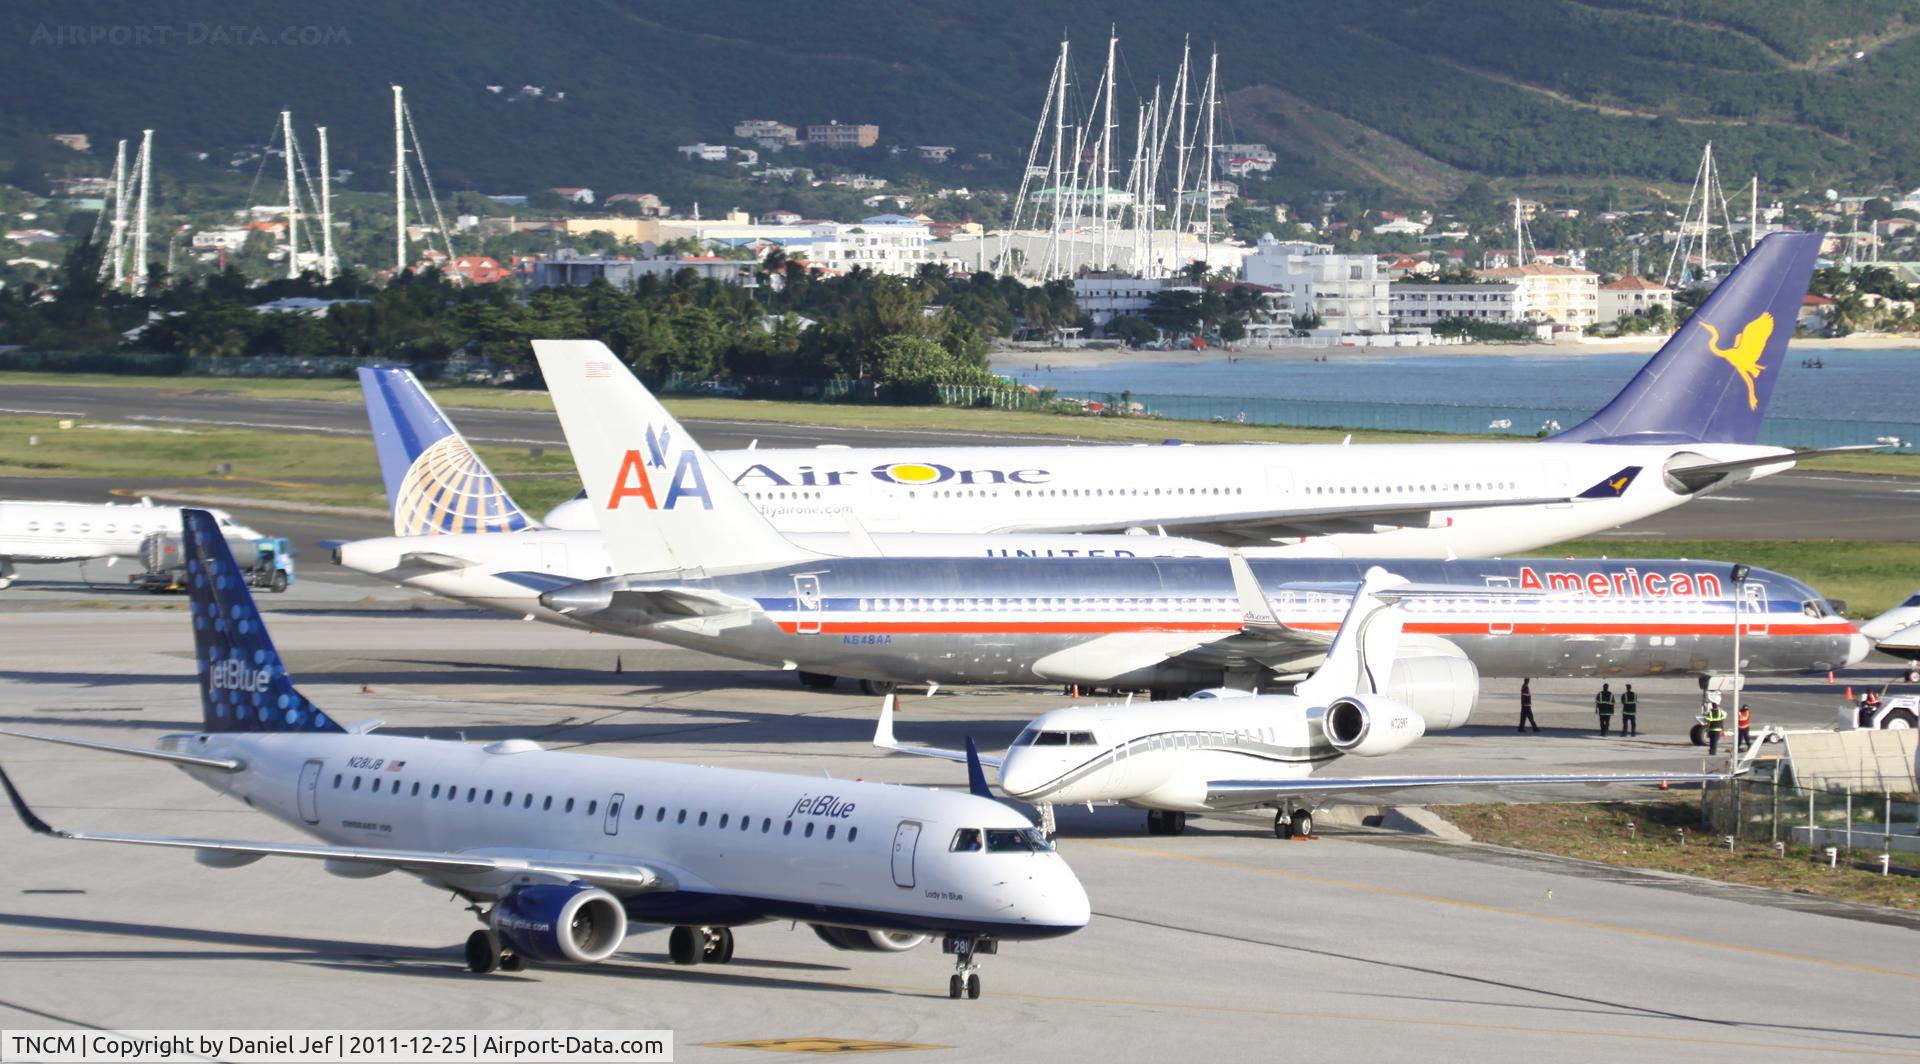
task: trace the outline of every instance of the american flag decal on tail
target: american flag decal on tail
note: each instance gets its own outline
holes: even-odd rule
[[[608,379],[611,374],[611,366],[607,361],[587,360],[584,364],[584,376],[588,379]]]

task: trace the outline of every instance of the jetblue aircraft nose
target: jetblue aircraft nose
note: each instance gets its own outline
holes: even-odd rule
[[[1091,918],[1090,901],[1084,887],[1065,862],[1060,861],[1061,882],[1047,891],[1045,900],[1046,922],[1073,928],[1084,927]]]
[[[572,614],[590,614],[605,610],[610,606],[612,591],[600,581],[585,581],[542,593],[539,597],[540,605],[557,612]]]

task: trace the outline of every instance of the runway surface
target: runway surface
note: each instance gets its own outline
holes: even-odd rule
[[[1701,499],[1649,519],[1604,534],[1611,538],[1813,539],[1910,540],[1915,534],[1915,515],[1920,512],[1920,478],[1788,472]],[[7,385],[0,397],[0,413],[24,413],[189,426],[196,424],[252,428],[270,431],[368,435],[364,409],[359,403],[312,400],[258,399],[217,391],[217,382],[197,382],[177,390],[41,385]],[[708,448],[851,446],[959,446],[1062,442],[1063,437],[934,431],[881,430],[783,425],[769,422],[689,420],[686,427]],[[565,448],[565,439],[553,414],[541,411],[509,411],[454,407],[447,414],[475,442]],[[0,489],[8,497],[40,497],[18,478],[3,478]],[[1179,435],[1179,423],[1167,424],[1168,435]]]
[[[459,946],[475,923],[458,905],[402,876],[343,881],[306,862],[267,860],[236,870],[205,869],[183,854],[34,837],[9,816],[0,835],[0,1027],[673,1028],[680,1060],[782,1059],[707,1043],[817,1035],[944,1047],[928,1059],[1612,1060],[1631,1056],[1730,1061],[1920,1057],[1920,1019],[1901,1003],[1920,986],[1920,923],[1913,916],[1358,829],[1325,830],[1321,842],[1278,842],[1264,816],[1204,817],[1184,837],[1147,837],[1132,810],[1065,813],[1061,849],[1087,886],[1096,914],[1086,930],[1054,942],[1009,945],[986,961],[982,1001],[946,999],[947,961],[930,945],[898,956],[840,953],[786,923],[741,928],[734,963],[678,969],[664,959],[665,932],[642,929],[608,965],[474,977],[461,968]],[[305,692],[341,720],[382,718],[390,731],[478,741],[525,735],[557,748],[795,773],[960,786],[956,766],[873,750],[874,702],[850,691],[802,692],[789,676],[649,644],[449,611],[421,616],[352,601],[356,587],[322,577],[267,601],[273,635]],[[176,599],[127,610],[17,609],[0,599],[0,726],[143,744],[198,723],[189,633]],[[1474,726],[1421,741],[1392,771],[1699,768],[1681,734],[1696,701],[1688,680],[1651,680],[1642,686],[1644,740],[1594,738],[1586,683],[1536,684],[1542,737],[1509,732],[1511,691],[1490,691]],[[59,827],[287,840],[295,833],[163,766],[0,736],[0,758],[38,812]],[[905,700],[897,729],[907,741],[998,747],[1057,693],[966,691]],[[1754,697],[1760,720],[1822,722],[1832,713],[1833,687],[1771,682]]]

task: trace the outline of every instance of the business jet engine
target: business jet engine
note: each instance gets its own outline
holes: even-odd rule
[[[861,952],[903,952],[911,949],[926,941],[928,936],[923,934],[878,930],[868,930],[813,924],[811,928],[820,939],[836,949]]]
[[[1443,638],[1405,635],[1383,694],[1416,710],[1428,730],[1439,731],[1457,728],[1468,722],[1477,699],[1478,689],[1478,669],[1459,647]]]
[[[588,964],[602,961],[618,949],[627,933],[626,913],[618,900],[604,890],[577,881],[570,884],[547,884],[518,887],[500,899],[492,913],[492,927],[505,946],[527,960],[548,964]]]
[[[1379,695],[1352,695],[1336,699],[1326,707],[1322,721],[1324,733],[1329,743],[1344,754],[1369,757],[1394,753],[1406,747],[1425,733],[1425,721],[1419,713],[1407,705]]]

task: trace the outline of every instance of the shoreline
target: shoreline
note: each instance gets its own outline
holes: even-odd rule
[[[988,354],[994,373],[1030,372],[1035,363],[1054,369],[1075,369],[1133,364],[1223,364],[1228,357],[1243,363],[1270,363],[1311,362],[1321,357],[1340,362],[1369,361],[1415,357],[1527,357],[1580,356],[1614,354],[1650,355],[1666,342],[1667,337],[1638,337],[1624,340],[1592,343],[1530,344],[1480,343],[1373,348],[1356,346],[1270,348],[1244,345],[1235,349],[1140,351],[1117,348],[1059,348],[997,349]],[[1857,336],[1841,338],[1797,338],[1788,350],[1809,353],[1843,349],[1920,351],[1920,336]]]

